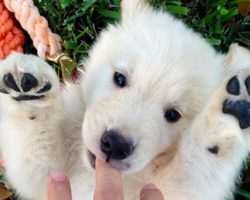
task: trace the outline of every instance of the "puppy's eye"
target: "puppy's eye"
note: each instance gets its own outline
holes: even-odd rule
[[[113,80],[115,84],[119,87],[125,87],[127,83],[126,82],[126,77],[122,74],[118,72],[115,72],[113,76]]]
[[[180,113],[174,109],[170,109],[166,111],[164,115],[164,116],[168,122],[173,123],[178,121],[181,117]]]

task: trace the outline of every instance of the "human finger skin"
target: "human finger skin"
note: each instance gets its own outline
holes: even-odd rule
[[[0,169],[3,169],[4,167],[3,162],[4,161],[0,159]]]
[[[96,161],[96,187],[94,196],[94,200],[123,200],[123,189],[121,173],[118,171],[114,169],[107,163],[97,158]]]
[[[48,190],[47,197],[48,195],[48,200],[72,200],[71,193],[70,184],[68,178],[62,173],[58,172],[51,175],[48,180]]]
[[[162,193],[154,184],[148,183],[150,184],[143,185],[145,186],[141,189],[140,194],[140,200],[164,200],[164,198]]]

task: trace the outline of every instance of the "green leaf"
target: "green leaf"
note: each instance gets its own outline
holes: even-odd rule
[[[91,8],[96,1],[97,0],[89,0],[83,3],[82,4],[81,10],[83,11],[77,12],[76,13],[76,14],[72,16],[67,19],[66,19],[65,23],[69,23],[77,19],[82,17],[86,14],[87,10]]]
[[[97,0],[89,0],[85,1],[82,5],[83,5],[82,10],[86,12],[96,1]]]
[[[187,7],[179,6],[171,5],[167,5],[166,7],[168,11],[174,14],[177,14],[186,16],[188,13],[188,9]]]
[[[113,0],[112,2],[117,6],[119,6],[121,1],[122,0]]]
[[[87,27],[82,31],[81,31],[79,35],[76,36],[76,41],[77,41],[85,35],[89,30],[89,28]]]
[[[201,20],[202,22],[202,23],[206,24],[210,23],[213,19],[214,17],[218,15],[218,11],[217,10],[213,12],[208,15]]]
[[[168,0],[166,3],[169,5],[174,5],[181,6],[182,4],[183,3],[179,0],[180,1],[176,0]]]
[[[104,9],[97,9],[97,11],[96,9],[97,13],[104,17],[112,18],[113,19],[117,21],[121,20],[120,19],[120,13],[118,12],[108,10]]]
[[[226,21],[230,20],[230,19],[239,14],[238,9],[236,8],[234,9],[233,9],[226,14],[222,16],[221,15],[221,19],[223,22]]]
[[[236,5],[240,3],[250,1],[250,0],[232,0],[227,3],[229,5]]]
[[[221,8],[220,11],[220,15],[226,15],[229,11],[225,8]]]
[[[237,188],[235,192],[237,194],[238,194],[242,196],[250,199],[250,192],[247,191],[240,188]]]
[[[64,8],[70,5],[71,4],[71,0],[59,0],[61,6]]]
[[[212,45],[213,45],[217,46],[221,44],[221,40],[213,38],[207,38],[207,41]]]
[[[78,45],[75,41],[71,40],[65,40],[64,43],[67,49],[75,49],[79,46]]]
[[[72,24],[66,24],[66,27],[67,31],[73,31],[74,25]]]
[[[217,20],[214,25],[214,32],[213,30],[214,34],[223,34],[223,28],[221,22],[221,20]]]

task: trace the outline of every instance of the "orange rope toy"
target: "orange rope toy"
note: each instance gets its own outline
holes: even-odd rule
[[[4,0],[5,5],[6,7],[9,11],[14,13],[16,18],[20,23],[23,29],[27,31],[33,41],[35,48],[36,46],[38,56],[39,56],[44,59],[48,56],[53,56],[60,52],[61,52],[61,40],[60,36],[52,32],[49,27],[46,19],[40,15],[38,10],[35,6],[33,2],[33,0]]]
[[[22,45],[23,45],[25,41],[25,37],[23,33],[20,29],[16,27],[14,16],[12,16],[6,8],[5,9],[4,2],[1,0],[0,1],[0,60],[4,59],[5,57],[9,55],[11,51],[14,51],[23,52],[23,50]]]

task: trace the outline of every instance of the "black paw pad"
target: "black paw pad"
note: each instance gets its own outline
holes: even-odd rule
[[[218,145],[213,145],[215,146],[210,147],[207,149],[210,153],[214,154],[218,154],[219,153],[219,149]]]
[[[32,74],[28,73],[24,73],[24,74],[21,81],[21,86],[24,92],[26,92],[30,90],[38,85],[38,81],[37,80]]]
[[[226,87],[226,89],[229,94],[236,95],[240,95],[240,84],[238,79],[237,76],[235,76],[231,78],[228,83]]]
[[[247,89],[248,94],[250,95],[250,75],[245,81],[245,85]]]
[[[0,88],[0,93],[8,94],[10,93],[6,92],[8,91],[2,88]]]
[[[41,93],[49,91],[52,87],[50,83],[51,82],[47,82],[42,89],[41,89],[36,93]]]
[[[244,100],[234,101],[225,100],[223,104],[223,113],[232,115],[236,118],[238,119],[239,123],[241,129],[245,129],[249,127],[250,127],[250,103]]]
[[[17,97],[12,97],[14,100],[19,101],[27,101],[36,100],[40,99],[44,97],[44,95],[39,96],[29,95],[21,95]]]
[[[3,82],[4,82],[6,86],[18,92],[20,92],[20,90],[17,85],[15,80],[11,73],[7,73],[9,74],[5,74],[3,78]]]

